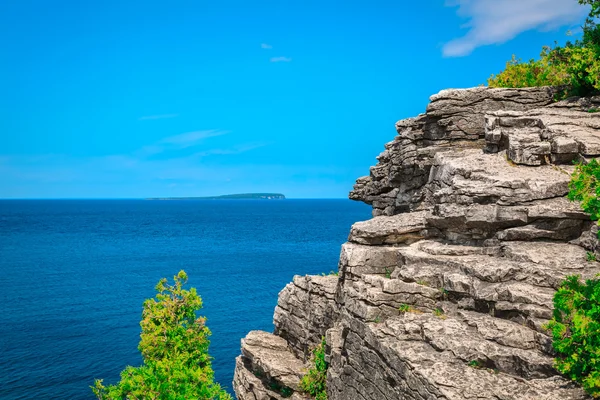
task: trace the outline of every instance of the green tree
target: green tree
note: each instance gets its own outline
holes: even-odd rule
[[[139,367],[128,366],[121,374],[121,380],[118,384],[105,387],[102,380],[96,380],[92,390],[99,400],[125,399],[152,399],[169,400],[198,399],[231,400],[231,396],[224,391],[213,379],[214,375],[211,365],[211,358],[208,353],[210,331],[205,325],[205,318],[197,317],[196,313],[202,308],[202,301],[194,287],[186,291],[183,287],[187,282],[187,274],[181,270],[174,278],[174,284],[170,285],[164,277],[156,286],[157,296],[144,302],[141,323],[141,340],[138,347],[143,357],[143,365]]]
[[[597,45],[600,44],[600,36],[596,21],[596,18],[600,17],[600,0],[578,0],[579,4],[586,5],[590,5],[590,11],[583,27],[584,33],[584,42],[588,43],[592,43]]]

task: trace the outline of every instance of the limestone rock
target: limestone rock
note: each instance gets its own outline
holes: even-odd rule
[[[260,331],[251,331],[242,341],[242,355],[236,359],[236,372],[233,383],[238,399],[267,400],[288,398],[299,399],[308,398],[299,393],[299,382],[306,369],[304,363],[296,357],[289,349],[285,340],[277,336]]]
[[[433,159],[437,153],[469,148],[481,149],[485,147],[485,118],[487,114],[498,111],[513,111],[522,112],[546,106],[552,103],[555,90],[548,88],[504,89],[474,88],[472,89],[444,90],[433,96],[425,114],[397,122],[396,127],[398,135],[394,140],[385,145],[385,151],[378,156],[378,165],[372,168],[370,176],[359,178],[353,190],[350,194],[351,199],[360,200],[373,205],[373,215],[391,215],[408,210],[413,210],[421,207],[422,195],[421,190],[427,182]]]
[[[369,176],[358,179],[349,197],[373,205],[373,219],[354,223],[339,256],[339,276],[297,277],[281,291],[274,315],[275,335],[251,332],[242,343],[242,355],[237,360],[234,387],[239,399],[261,399],[302,398],[297,385],[312,349],[326,336],[327,384],[329,400],[430,399],[508,399],[582,400],[590,397],[576,384],[558,374],[553,365],[552,339],[543,326],[552,316],[554,293],[566,276],[577,275],[588,279],[600,273],[600,263],[588,260],[590,251],[600,255],[597,224],[576,204],[566,199],[573,161],[585,161],[600,154],[600,113],[587,112],[600,106],[600,97],[552,102],[552,88],[510,89],[445,90],[433,96],[425,114],[396,123],[398,137],[386,144]]]
[[[274,315],[275,335],[284,338],[297,357],[305,360],[310,357],[310,352],[321,340],[325,336],[326,330],[332,326],[337,317],[337,307],[334,300],[338,279],[334,274],[327,276],[295,276],[293,282],[287,285],[280,293]]]

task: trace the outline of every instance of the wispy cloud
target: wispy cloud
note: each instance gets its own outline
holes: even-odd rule
[[[279,57],[274,57],[270,59],[270,62],[291,62],[292,60],[292,58],[281,56]]]
[[[264,143],[255,143],[239,145],[229,148],[215,149],[211,149],[197,153],[192,156],[196,157],[203,157],[211,155],[230,155],[243,153],[254,149],[266,146],[272,144],[271,143]]]
[[[228,131],[218,130],[202,130],[198,131],[194,131],[167,137],[161,140],[160,143],[173,144],[178,145],[184,147],[188,147],[194,145],[198,142],[211,137],[220,136],[228,133]]]
[[[154,143],[142,147],[133,153],[137,157],[146,157],[162,153],[168,151],[185,149],[191,147],[200,145],[205,139],[218,136],[224,135],[230,132],[223,130],[199,130],[166,137]]]
[[[514,38],[522,32],[534,29],[543,30],[549,30],[581,21],[587,12],[586,8],[571,0],[446,0],[446,6],[458,6],[457,14],[461,17],[470,19],[463,27],[469,28],[468,32],[462,37],[451,40],[443,46],[443,55],[447,57],[458,57],[467,55],[480,46],[503,43]]]
[[[206,139],[228,133],[222,130],[204,130],[184,133],[163,138],[131,152],[85,157],[76,157],[63,154],[23,155],[8,155],[0,154],[0,197],[15,197],[22,196],[26,193],[47,197],[65,197],[64,188],[91,196],[96,190],[100,190],[103,196],[112,196],[123,197],[125,192],[129,190],[135,197],[143,194],[138,191],[153,185],[167,185],[163,182],[176,183],[182,188],[182,194],[188,193],[185,185],[206,182],[223,182],[227,179],[239,175],[240,181],[247,182],[249,176],[253,176],[253,164],[241,166],[232,160],[225,159],[271,144],[267,142],[235,143],[234,138],[230,140],[221,140],[219,144],[210,146]]]
[[[262,43],[261,46],[262,49],[272,49],[272,46],[266,43]]]
[[[179,114],[162,114],[160,115],[153,115],[140,117],[139,120],[153,120],[162,119],[173,118],[178,117]]]

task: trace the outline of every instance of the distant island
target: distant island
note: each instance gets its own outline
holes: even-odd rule
[[[242,199],[265,200],[278,200],[285,199],[285,195],[278,193],[245,193],[243,194],[233,194],[216,196],[200,197],[174,197],[152,198],[148,198],[145,200],[228,200],[232,199],[235,200]]]

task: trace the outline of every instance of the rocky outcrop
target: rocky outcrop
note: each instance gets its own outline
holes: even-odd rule
[[[475,89],[443,91],[432,98],[425,114],[396,123],[398,136],[386,146],[368,177],[359,178],[349,198],[373,204],[373,219],[355,223],[340,253],[339,276],[297,277],[280,294],[274,317],[275,335],[251,332],[242,343],[242,356],[238,357],[234,386],[239,399],[303,398],[298,388],[298,378],[305,373],[311,349],[325,336],[328,365],[328,399],[588,399],[580,387],[559,375],[553,367],[552,341],[542,326],[552,315],[552,296],[562,280],[569,275],[593,276],[600,272],[600,263],[587,261],[587,252],[598,251],[597,227],[579,207],[565,198],[574,162],[600,156],[600,114],[592,112],[600,105],[600,98],[575,99],[554,103],[552,88],[514,89]]]

